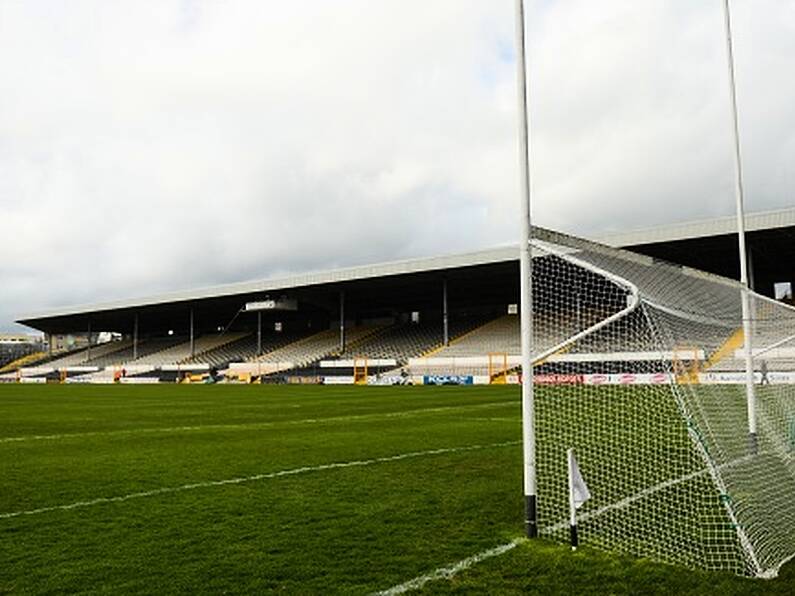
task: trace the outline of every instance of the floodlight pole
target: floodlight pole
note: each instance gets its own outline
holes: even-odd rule
[[[757,436],[756,407],[752,350],[752,314],[751,309],[745,232],[743,180],[742,171],[736,91],[730,9],[729,0],[724,0],[724,10],[727,50],[728,68],[733,130],[736,210],[739,250],[742,309],[744,348],[744,354],[746,374],[745,380],[746,390],[749,445],[751,452],[755,453],[757,449]]]
[[[531,237],[531,223],[529,165],[529,132],[527,112],[527,98],[525,52],[524,0],[515,0],[515,19],[516,35],[520,170],[521,178],[521,199],[520,278],[521,367],[522,373],[523,470],[524,474],[525,526],[527,536],[531,538],[538,535],[537,512],[535,426],[532,359],[531,355],[533,344],[532,313],[532,288],[531,283],[532,269],[530,241]]]

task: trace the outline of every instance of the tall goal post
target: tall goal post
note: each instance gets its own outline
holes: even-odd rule
[[[520,214],[521,235],[520,240],[520,314],[521,338],[522,406],[523,450],[523,485],[525,501],[525,525],[526,535],[531,538],[538,536],[535,424],[532,359],[533,340],[532,317],[532,300],[531,223],[529,165],[529,132],[527,112],[527,95],[525,47],[524,4],[523,0],[515,0],[515,26],[517,65],[518,130],[520,174]]]
[[[724,0],[723,5],[727,52],[728,79],[731,104],[733,147],[733,152],[735,175],[735,199],[740,267],[740,282],[742,286],[741,294],[744,342],[745,380],[747,407],[749,446],[752,453],[757,451],[756,398],[755,394],[752,349],[752,315],[745,236],[744,207],[744,197],[737,103],[730,8],[729,0]]]

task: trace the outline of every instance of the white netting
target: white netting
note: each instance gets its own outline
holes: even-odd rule
[[[760,296],[751,295],[751,343],[756,381],[757,445],[749,441],[741,289],[736,282],[541,229],[533,229],[533,314],[536,328],[535,377],[539,518],[541,531],[565,540],[568,530],[566,448],[574,447],[593,497],[580,511],[580,534],[584,542],[668,562],[762,577],[774,576],[795,549],[795,309]]]

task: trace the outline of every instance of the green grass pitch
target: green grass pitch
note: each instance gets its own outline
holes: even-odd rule
[[[104,386],[44,386],[0,385],[0,593],[230,593],[365,594],[388,588],[516,538],[522,533],[520,401],[518,387]],[[449,580],[427,583],[420,593],[675,593],[794,593],[795,569],[789,564],[774,582],[749,581],[728,574],[704,573],[603,553],[586,547],[573,554],[565,546],[542,540],[524,544],[504,555],[483,562]]]

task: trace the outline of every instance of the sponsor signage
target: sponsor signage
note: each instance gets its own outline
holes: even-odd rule
[[[473,385],[473,375],[425,375],[423,378],[423,384],[428,385]]]
[[[275,310],[282,311],[297,311],[297,301],[294,299],[281,298],[279,299],[268,299],[246,303],[245,307],[245,311],[249,312],[252,311]]]
[[[125,384],[156,384],[160,382],[158,378],[154,377],[123,377],[120,379],[120,383]]]
[[[699,374],[699,382],[703,384],[744,384],[746,376],[745,372],[710,372]],[[754,382],[757,384],[791,384],[795,383],[795,372],[769,372],[763,376],[761,372],[754,372]]]
[[[664,384],[672,382],[671,374],[666,373],[615,373],[611,374],[588,374],[582,375],[582,382],[587,385],[637,385]]]
[[[583,384],[583,375],[575,374],[540,374],[533,376],[533,382],[536,384],[552,385],[569,384]]]
[[[330,385],[354,385],[354,380],[353,376],[327,376],[323,378],[323,384]]]

